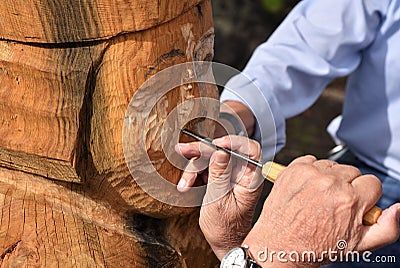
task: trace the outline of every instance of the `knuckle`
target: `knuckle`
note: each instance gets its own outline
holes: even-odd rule
[[[360,170],[356,167],[350,165],[346,165],[342,164],[340,165],[338,165],[342,168],[348,170],[348,172],[354,174],[355,177],[361,176],[362,174]]]
[[[335,166],[336,169],[340,169],[342,174],[346,175],[346,177],[356,178],[361,176],[362,174],[360,170],[356,167],[349,165],[343,164],[339,164]]]
[[[308,164],[301,163],[297,163],[297,164],[292,165],[285,169],[284,171],[291,171],[292,174],[296,177],[300,179],[301,178],[312,178],[316,176],[315,168],[314,168]]]
[[[315,160],[314,164],[321,164],[325,166],[332,166],[337,164],[337,162],[327,159],[321,159],[316,161]]]
[[[364,182],[367,183],[368,183],[370,192],[375,195],[379,197],[382,195],[382,183],[376,176],[369,174],[368,175],[364,175],[362,176],[364,180],[368,180]]]
[[[261,156],[261,146],[257,141],[251,140],[252,147],[255,149],[253,149],[254,153],[254,155],[258,160]]]
[[[311,155],[306,155],[301,157],[300,157],[296,160],[306,161],[311,164],[312,163],[313,163],[317,161],[317,158],[315,156]]]
[[[371,177],[371,181],[373,181],[376,192],[377,191],[381,193],[382,193],[382,184],[381,182],[376,176],[372,175],[367,175]]]
[[[358,201],[355,195],[350,192],[340,191],[341,192],[337,193],[337,201],[339,204],[351,207],[354,206],[352,205],[358,202]]]
[[[231,170],[230,167],[224,167],[214,166],[210,166],[209,171],[209,178],[215,183],[222,183],[225,181],[230,181],[231,174]]]
[[[397,226],[393,228],[393,230],[389,236],[389,244],[391,244],[395,242],[399,239],[400,234],[400,230],[398,226]]]
[[[208,231],[208,226],[205,222],[204,217],[200,217],[199,220],[199,225],[202,232],[204,233]]]
[[[323,176],[322,175],[320,180],[318,180],[318,182],[319,186],[323,189],[332,189],[337,183],[337,182],[334,176],[326,175]]]

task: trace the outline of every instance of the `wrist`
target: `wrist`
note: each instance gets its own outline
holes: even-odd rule
[[[236,114],[239,118],[240,120],[243,124],[247,132],[248,136],[250,136],[253,134],[255,126],[255,118],[252,112],[247,106],[240,102],[236,101],[226,101],[221,104],[221,112]]]
[[[257,265],[264,268],[275,267],[298,267],[295,264],[287,261],[279,261],[277,258],[275,251],[273,251],[269,250],[267,246],[264,246],[268,243],[267,242],[263,243],[254,242],[250,239],[246,239],[241,246],[247,248],[248,253]],[[273,253],[271,256],[271,252]]]
[[[232,248],[239,247],[241,247],[242,243],[246,236],[247,232],[246,233],[238,232],[237,230],[231,229],[232,233],[234,233],[237,235],[231,235],[226,232],[225,233],[226,237],[224,238],[220,237],[216,239],[216,237],[214,234],[212,238],[211,237],[205,234],[206,239],[211,247],[214,253],[220,261]]]
[[[242,243],[242,247],[247,247],[248,253],[255,262],[260,266],[264,268],[269,267],[282,267],[286,268],[297,267],[318,267],[322,265],[315,262],[302,262],[300,257],[299,261],[294,257],[290,255],[293,252],[290,250],[284,250],[285,246],[284,238],[279,241],[271,241],[264,238],[272,236],[259,235],[262,233],[260,232],[255,232],[252,230]]]

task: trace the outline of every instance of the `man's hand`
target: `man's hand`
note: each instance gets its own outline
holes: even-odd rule
[[[221,259],[227,252],[228,250],[241,244],[251,228],[251,223],[256,204],[261,193],[263,179],[259,170],[253,165],[237,159],[231,158],[229,154],[221,151],[215,151],[211,148],[202,146],[197,142],[177,146],[177,151],[180,151],[184,156],[196,159],[201,162],[210,159],[207,190],[204,198],[199,220],[200,226],[206,238],[217,257]],[[240,136],[226,136],[222,138],[214,140],[214,144],[240,153],[258,161],[261,157],[261,150],[259,144],[256,142]],[[185,185],[192,185],[198,173],[187,169],[182,176],[186,182]],[[196,165],[194,160],[190,165]]]
[[[178,184],[178,190],[182,192],[188,191],[193,186],[197,183],[199,185],[206,184],[208,179],[207,169],[210,157],[213,151],[210,147],[198,142],[188,144],[178,144],[175,148],[177,152],[182,154],[187,158],[191,159],[181,179]],[[228,101],[221,103],[220,112],[223,113],[230,114],[237,119],[242,126],[246,137],[252,135],[255,127],[255,118],[250,109],[242,103],[235,101]],[[216,126],[213,138],[218,138],[227,135],[235,134],[234,127],[230,122],[225,119],[220,118],[219,122]]]
[[[256,260],[260,251],[283,251],[288,254],[293,251],[300,253],[312,251],[317,254],[317,258],[324,257],[324,262],[329,262],[328,255],[323,256],[323,251],[338,250],[338,241],[343,240],[347,243],[344,253],[355,250],[360,251],[375,249],[391,243],[397,240],[399,236],[399,228],[400,204],[396,204],[384,211],[377,223],[371,226],[363,226],[362,221],[363,215],[374,205],[381,195],[381,183],[374,175],[361,175],[359,170],[351,166],[341,165],[329,160],[323,160],[317,161],[312,155],[296,159],[279,175],[269,196],[265,202],[261,216],[243,243],[249,245],[251,253]],[[272,264],[268,256],[263,256],[267,261],[259,264],[266,267],[284,265],[300,266],[300,263],[280,263],[275,255]],[[321,266],[321,263],[303,263],[304,266]]]

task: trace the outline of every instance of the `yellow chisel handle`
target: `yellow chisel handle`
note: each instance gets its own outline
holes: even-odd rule
[[[262,172],[263,177],[273,183],[274,183],[276,179],[280,172],[287,168],[283,165],[270,161],[263,165]],[[376,206],[372,208],[364,215],[363,220],[363,224],[366,225],[371,225],[375,224],[382,213],[382,209]]]

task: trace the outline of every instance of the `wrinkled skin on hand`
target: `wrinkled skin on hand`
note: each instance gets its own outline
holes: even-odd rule
[[[320,258],[323,251],[338,250],[337,241],[344,240],[348,243],[344,252],[372,250],[391,243],[397,240],[399,236],[398,219],[400,215],[400,204],[396,204],[384,211],[377,223],[371,226],[364,226],[362,222],[363,215],[380,199],[382,189],[380,181],[374,175],[361,175],[357,168],[346,165],[341,165],[329,160],[317,160],[311,156],[305,156],[295,160],[279,175],[271,192],[264,204],[263,210],[259,219],[243,243],[249,246],[251,254],[256,258],[259,252],[267,247],[269,251],[283,251],[287,253],[294,251],[301,253],[305,251],[314,251]],[[258,263],[264,267],[289,266],[319,266],[324,263],[279,263],[275,255],[274,262]],[[330,261],[323,255],[325,264]]]
[[[197,142],[183,145],[178,145],[176,149],[185,156],[202,162],[209,161],[208,185],[206,193],[200,213],[199,223],[202,231],[217,257],[221,259],[230,249],[241,245],[251,228],[251,223],[255,208],[261,193],[263,179],[258,168],[241,160],[235,158],[231,158],[229,154],[221,151],[217,151],[207,146],[203,146]],[[256,142],[240,136],[227,136],[214,140],[214,144],[240,153],[258,161],[261,157],[261,150],[259,144]],[[185,187],[191,187],[196,179],[198,173],[190,167],[196,166],[196,162],[192,160],[182,176],[186,180]],[[180,191],[185,191],[185,188],[181,188]]]

